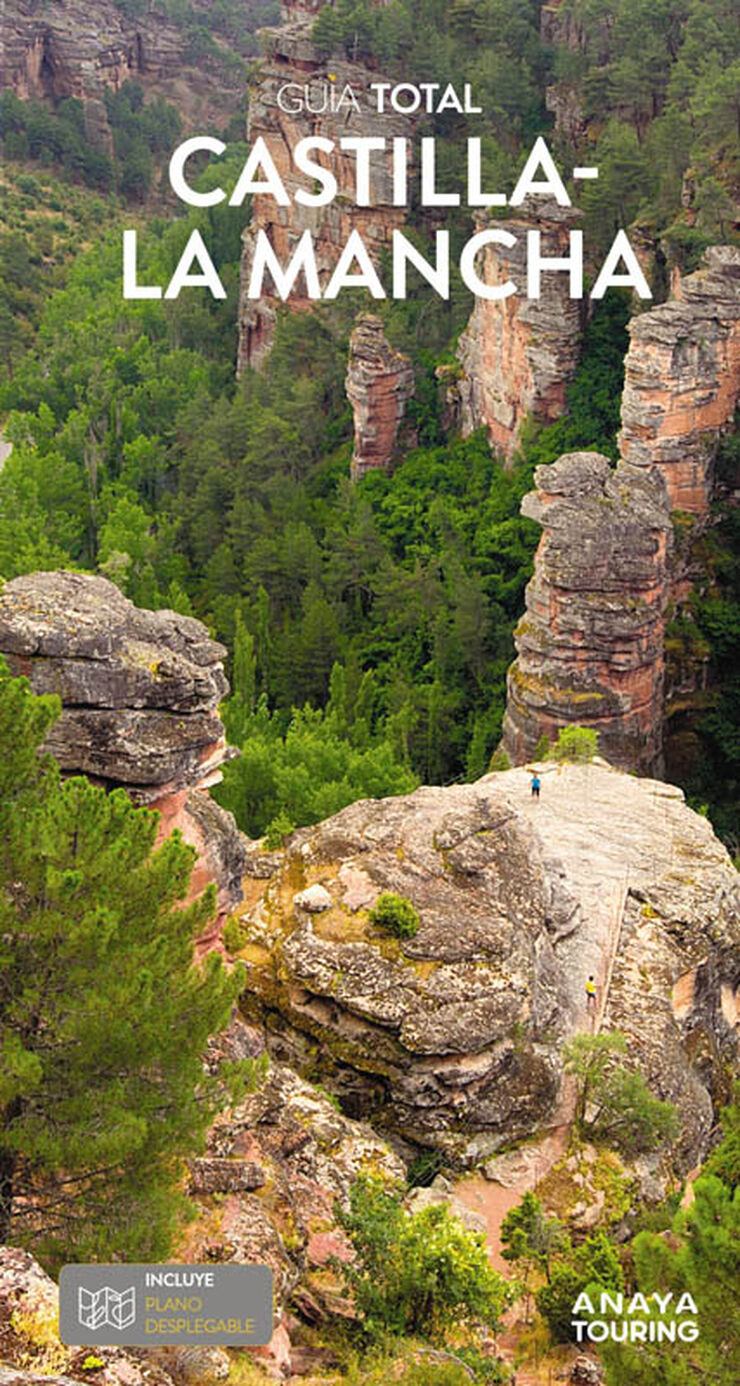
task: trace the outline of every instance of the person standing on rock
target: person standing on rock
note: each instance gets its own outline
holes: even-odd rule
[[[532,776],[531,781],[531,797],[539,799],[540,795],[540,787],[541,783],[539,775],[535,772]]]

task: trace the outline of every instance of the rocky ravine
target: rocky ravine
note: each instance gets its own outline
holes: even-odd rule
[[[213,61],[188,63],[186,28],[169,22],[163,9],[144,4],[135,16],[113,0],[67,0],[62,4],[47,0],[4,0],[2,11],[3,42],[0,46],[0,88],[12,90],[20,99],[48,99],[55,103],[70,96],[84,103],[86,132],[91,141],[112,153],[112,137],[103,100],[104,89],[118,90],[127,79],[139,80],[148,92],[162,95],[176,106],[188,128],[221,128],[230,114],[239,109],[243,83],[239,73],[229,75]]]
[[[349,1111],[363,1113],[403,1145],[439,1147],[452,1163],[470,1167],[506,1144],[566,1120],[559,1050],[564,1036],[586,1025],[583,984],[591,972],[599,979],[604,1023],[627,1032],[632,1054],[660,1093],[680,1105],[683,1121],[677,1160],[688,1170],[704,1151],[712,1121],[712,1095],[720,1095],[725,1065],[736,1046],[734,998],[739,978],[740,908],[737,874],[707,822],[685,807],[681,790],[623,775],[603,764],[563,767],[545,775],[541,801],[532,803],[523,769],[488,776],[472,785],[420,789],[410,796],[357,803],[323,824],[300,830],[280,853],[250,852],[244,918],[248,926],[246,1011],[265,1026],[269,1051],[332,1087]],[[374,932],[367,911],[383,889],[410,897],[422,917],[419,933],[402,944]]]
[[[245,846],[232,817],[204,792],[221,778],[221,765],[229,754],[217,708],[229,688],[223,672],[224,648],[212,640],[201,622],[171,611],[144,611],[135,607],[114,584],[100,577],[62,571],[36,573],[9,581],[0,594],[0,649],[14,674],[27,676],[35,693],[57,693],[63,709],[46,743],[66,774],[83,773],[109,788],[123,786],[134,802],[155,808],[161,813],[161,837],[177,826],[199,852],[190,891],[195,896],[211,879],[218,884],[220,922],[240,899]]]

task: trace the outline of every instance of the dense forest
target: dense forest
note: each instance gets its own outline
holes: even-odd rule
[[[600,774],[608,783],[604,823],[635,844],[623,880],[590,818],[596,799],[577,805],[567,868],[555,833],[571,815],[532,799],[523,771],[481,787],[494,804],[501,780],[504,834],[495,887],[475,882],[489,814],[458,807],[477,787],[430,795],[471,831],[460,856],[433,837],[443,863],[425,904],[396,893],[427,877],[400,836],[391,838],[388,888],[356,910],[322,884],[326,857],[284,839],[354,802],[471,780],[508,764],[499,747],[509,665],[541,529],[519,512],[537,466],[573,450],[596,449],[615,462],[632,297],[617,289],[592,306],[563,417],[546,427],[528,421],[512,459],[496,454],[483,430],[463,439],[443,396],[474,301],[458,277],[446,302],[417,285],[405,301],[376,303],[389,342],[412,360],[415,383],[395,467],[351,481],[353,422],[345,385],[350,331],[367,298],[353,290],[309,313],[280,312],[268,360],[235,377],[240,260],[250,206],[183,211],[167,187],[167,158],[188,128],[187,115],[140,75],[104,95],[108,147],[89,140],[82,101],[0,98],[0,580],[59,566],[107,576],[138,606],[196,615],[225,646],[230,693],[220,710],[229,742],[241,749],[213,794],[249,836],[249,884],[273,893],[245,898],[203,958],[192,953],[221,906],[215,885],[189,898],[197,852],[175,831],[157,846],[158,814],[84,777],[68,776],[43,749],[62,704],[0,667],[0,1243],[29,1249],[51,1274],[73,1260],[270,1260],[296,1354],[337,1386],[458,1386],[565,1377],[575,1357],[573,1305],[582,1294],[666,1295],[674,1329],[679,1295],[693,1295],[700,1336],[668,1344],[647,1335],[653,1308],[626,1311],[646,1329],[645,1342],[618,1335],[584,1351],[606,1386],[728,1386],[736,1381],[740,1122],[730,1023],[731,864],[674,795],[595,766],[552,767],[552,787]],[[483,133],[486,185],[510,189],[536,136],[544,135],[584,214],[585,241],[596,261],[622,226],[641,244],[660,301],[674,272],[695,270],[707,245],[735,241],[740,50],[732,0],[568,0],[545,10],[538,0],[340,0],[311,14],[313,42],[328,62],[338,54],[403,80],[469,82],[485,114],[473,123],[450,111],[422,127],[437,137],[441,180],[457,179],[464,138]],[[735,855],[740,850],[740,445],[736,434],[718,442],[713,516],[699,534],[679,511],[672,518],[695,587],[666,623],[668,683],[687,690],[666,733],[678,750],[669,769]],[[111,0],[128,19],[159,17],[183,34],[185,61],[244,90],[243,109],[215,129],[229,152],[193,177],[201,189],[233,184],[246,158],[246,107],[260,72],[258,27],[278,20],[278,0]],[[70,1355],[47,1320],[0,1307],[0,1357],[18,1346],[22,1379],[118,1380],[96,1350]],[[275,999],[284,981],[298,1015],[304,994],[262,925],[281,900],[328,975],[326,1013],[337,1011],[342,1081],[334,1088],[321,994],[293,1033]],[[196,227],[216,262],[227,296],[125,301],[121,291],[121,231],[137,227],[140,281],[166,283]],[[496,1230],[462,1201],[452,1146],[436,1145],[435,1064],[451,1101],[496,1107],[465,1176],[498,1195]],[[367,1014],[368,1045],[409,1061],[403,1076],[430,1125],[393,1130],[382,1070],[349,1053]],[[404,1043],[400,1009],[383,1029],[382,1003],[432,980],[426,1020],[451,1010],[450,1029]],[[473,937],[470,957],[411,948],[456,874],[464,878],[465,904],[432,926]],[[547,751],[555,761],[593,760],[597,732],[570,726]],[[360,1004],[333,963],[334,929],[342,944],[363,942]],[[277,978],[266,1024],[241,990],[259,961]],[[213,1378],[260,1386],[268,1379],[250,1356],[232,1353]],[[609,787],[652,801],[637,829]],[[669,827],[682,818],[699,832],[668,862]],[[572,964],[607,961],[586,1000]],[[205,1153],[225,1182],[197,1186],[192,1159]],[[303,914],[299,886],[345,902]],[[579,162],[599,164],[599,181],[576,189],[569,175]],[[449,214],[453,251],[471,232],[467,212]],[[431,225],[412,204],[409,235],[428,245]],[[371,1140],[379,1106],[391,1177]],[[489,995],[480,991],[489,948],[498,972]],[[525,806],[518,821],[505,796],[516,780]],[[595,843],[594,887],[584,864],[586,833]],[[175,1379],[160,1348],[154,1374]]]
[[[197,613],[230,648],[234,696],[226,711],[230,734],[246,748],[245,760],[229,769],[221,796],[251,834],[281,823],[311,822],[361,794],[385,794],[424,779],[444,783],[484,773],[499,739],[508,664],[539,530],[518,513],[534,467],[572,448],[595,448],[614,458],[629,303],[614,290],[592,315],[565,419],[546,429],[529,429],[511,468],[504,468],[481,434],[463,440],[445,433],[434,370],[449,361],[472,302],[459,283],[447,303],[417,293],[383,309],[390,340],[413,358],[417,382],[408,417],[418,443],[394,471],[349,484],[351,418],[344,390],[348,334],[362,297],[353,292],[311,318],[283,315],[266,369],[233,379],[240,236],[250,210],[219,207],[179,217],[162,199],[166,160],[181,131],[176,110],[131,82],[106,100],[115,153],[104,157],[84,143],[79,102],[46,106],[3,97],[7,187],[14,194],[1,231],[3,372],[0,411],[12,450],[0,478],[0,571],[5,577],[57,564],[99,570],[115,580],[136,603]],[[545,132],[566,171],[586,145],[602,176],[581,192],[591,241],[597,249],[636,218],[655,244],[659,263],[691,268],[708,242],[728,237],[732,142],[737,130],[737,41],[726,0],[565,0],[568,43],[549,42],[535,0],[402,1],[379,8],[342,0],[318,14],[313,35],[320,48],[457,81],[470,80],[482,107],[487,167],[501,186],[514,177],[535,134]],[[729,672],[737,652],[738,578],[727,521],[715,532],[711,582],[693,614],[722,679],[721,692],[698,729],[706,753],[688,788],[731,840],[739,829],[717,777],[738,783],[737,693]],[[223,304],[190,292],[171,302],[123,302],[120,284],[120,226],[139,224],[141,274],[166,283],[192,227],[201,228],[228,292]],[[577,94],[578,128],[558,136],[545,94],[568,91]],[[453,167],[465,122],[448,114],[434,119],[443,161]],[[233,122],[219,179],[240,168],[246,152]],[[216,38],[234,30],[236,7],[223,4],[213,21]],[[452,236],[466,234],[463,212]]]

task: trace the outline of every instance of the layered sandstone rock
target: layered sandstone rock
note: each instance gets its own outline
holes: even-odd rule
[[[532,801],[524,769],[489,776],[471,785],[421,789],[408,796],[355,804],[321,825],[296,832],[283,851],[249,862],[255,877],[244,919],[248,929],[246,1010],[265,1023],[268,1048],[276,1058],[319,1074],[352,1113],[361,1113],[398,1140],[442,1149],[453,1163],[474,1164],[503,1145],[569,1120],[559,1052],[564,1036],[591,1023],[584,1013],[586,976],[597,976],[602,1014],[618,1019],[659,1090],[679,1104],[683,1117],[679,1159],[692,1162],[709,1137],[713,1094],[734,1043],[722,989],[737,985],[737,958],[730,955],[740,936],[736,874],[708,824],[683,806],[681,791],[621,774],[604,765],[566,766],[544,779],[541,802]],[[375,930],[368,913],[381,890],[410,898],[422,919],[417,936],[400,942]],[[678,1019],[671,1005],[676,979],[704,959],[704,998]],[[634,963],[634,913],[656,959],[649,1005],[642,999],[643,977]],[[295,899],[315,882],[331,894],[332,908],[311,916]],[[699,1030],[703,1037],[703,1071],[692,1067]],[[677,859],[691,863],[689,875],[674,878]]]
[[[668,558],[673,537],[661,478],[623,463],[614,471],[607,458],[595,453],[573,453],[535,471],[536,491],[524,497],[522,512],[543,526],[533,577],[527,587],[525,614],[514,631],[518,657],[509,671],[503,745],[516,764],[530,757],[542,735],[555,736],[560,728],[574,722],[598,729],[602,753],[617,766],[649,772],[661,766],[664,613]]]
[[[253,196],[251,221],[244,234],[239,319],[238,371],[250,366],[259,368],[271,348],[279,299],[268,276],[262,297],[250,299],[248,289],[258,231],[265,231],[281,265],[286,266],[304,230],[312,232],[320,284],[323,290],[352,229],[360,234],[371,257],[376,260],[382,250],[390,245],[393,229],[404,224],[405,208],[392,206],[391,143],[395,137],[412,137],[415,118],[378,112],[369,86],[383,75],[337,55],[328,64],[311,43],[311,28],[320,5],[283,2],[281,28],[261,31],[265,56],[257,86],[249,93],[248,136],[250,142],[263,137],[291,200],[289,206],[279,206],[271,195],[263,193]],[[337,143],[344,137],[380,138],[386,140],[386,150],[371,155],[371,207],[356,206],[354,153],[335,148],[331,154],[312,155],[336,176],[339,192],[328,206],[314,208],[297,205],[292,201],[298,188],[313,192],[312,181],[293,168],[293,152],[298,141],[318,134]],[[312,306],[302,274],[287,300],[292,312]],[[279,91],[288,84],[296,84],[293,94],[301,108],[294,113],[279,108]],[[360,109],[343,102],[337,111],[329,108],[349,84]]]
[[[163,94],[176,105],[188,126],[198,124],[207,129],[214,120],[220,127],[230,112],[237,109],[240,93],[240,78],[211,62],[194,65],[187,60],[187,30],[168,20],[164,10],[145,4],[135,16],[111,0],[67,0],[63,5],[44,0],[5,0],[3,11],[3,42],[0,46],[0,88],[12,90],[20,99],[49,99],[55,102],[70,96],[84,101],[87,131],[92,140],[111,150],[112,142],[102,97],[106,86],[116,90],[128,79],[140,80],[146,89]]]
[[[398,436],[407,403],[414,391],[414,371],[408,357],[392,349],[385,336],[381,319],[372,314],[361,314],[351,335],[346,383],[346,391],[354,413],[354,445],[351,468],[354,481],[373,468],[388,470],[396,454]]]
[[[201,622],[171,611],[140,611],[112,583],[100,577],[68,572],[45,572],[19,577],[6,584],[0,596],[0,647],[13,673],[27,676],[35,693],[56,693],[63,707],[46,743],[65,773],[83,773],[109,788],[124,786],[133,801],[160,810],[162,836],[178,827],[199,852],[191,889],[196,892],[212,879],[219,885],[221,916],[239,900],[244,848],[232,818],[202,791],[221,780],[221,766],[229,754],[217,708],[228,689],[223,670],[224,648],[212,640]]]
[[[532,196],[505,224],[505,229],[517,238],[513,248],[489,244],[481,255],[480,276],[491,287],[512,280],[518,292],[498,302],[477,297],[470,321],[459,341],[458,355],[464,372],[458,384],[461,405],[461,422],[464,435],[485,426],[493,447],[510,456],[516,448],[523,423],[530,416],[542,423],[550,423],[564,412],[567,387],[578,365],[582,328],[582,302],[570,296],[569,275],[561,271],[542,273],[540,298],[526,298],[526,232],[536,229],[541,233],[541,256],[550,259],[569,255],[569,234],[582,214],[575,208],[560,208],[554,201]]]
[[[703,516],[708,515],[712,486],[712,460],[719,434],[731,424],[740,392],[740,249],[717,246],[706,251],[703,267],[677,284],[677,298],[637,316],[629,323],[630,345],[626,359],[620,442],[622,457],[636,467],[659,467],[665,479],[671,509]]]

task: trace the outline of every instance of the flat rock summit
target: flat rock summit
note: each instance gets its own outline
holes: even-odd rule
[[[348,1111],[364,1115],[402,1144],[439,1147],[453,1164],[472,1166],[504,1145],[570,1120],[560,1057],[562,1042],[573,1031],[594,1028],[622,1029],[651,1086],[681,1109],[678,1161],[688,1170],[705,1150],[727,1060],[735,1050],[735,992],[740,975],[740,896],[737,874],[708,822],[685,805],[680,789],[628,776],[598,761],[583,765],[541,765],[542,797],[532,800],[526,768],[488,775],[473,784],[420,789],[408,796],[356,803],[320,825],[295,832],[281,852],[265,853],[255,845],[248,857],[243,917],[248,930],[246,1012],[264,1026],[271,1052],[334,1089]],[[410,898],[422,920],[416,937],[399,941],[377,931],[368,912],[383,890]],[[598,981],[597,1015],[586,1015],[585,982],[590,974]]]

